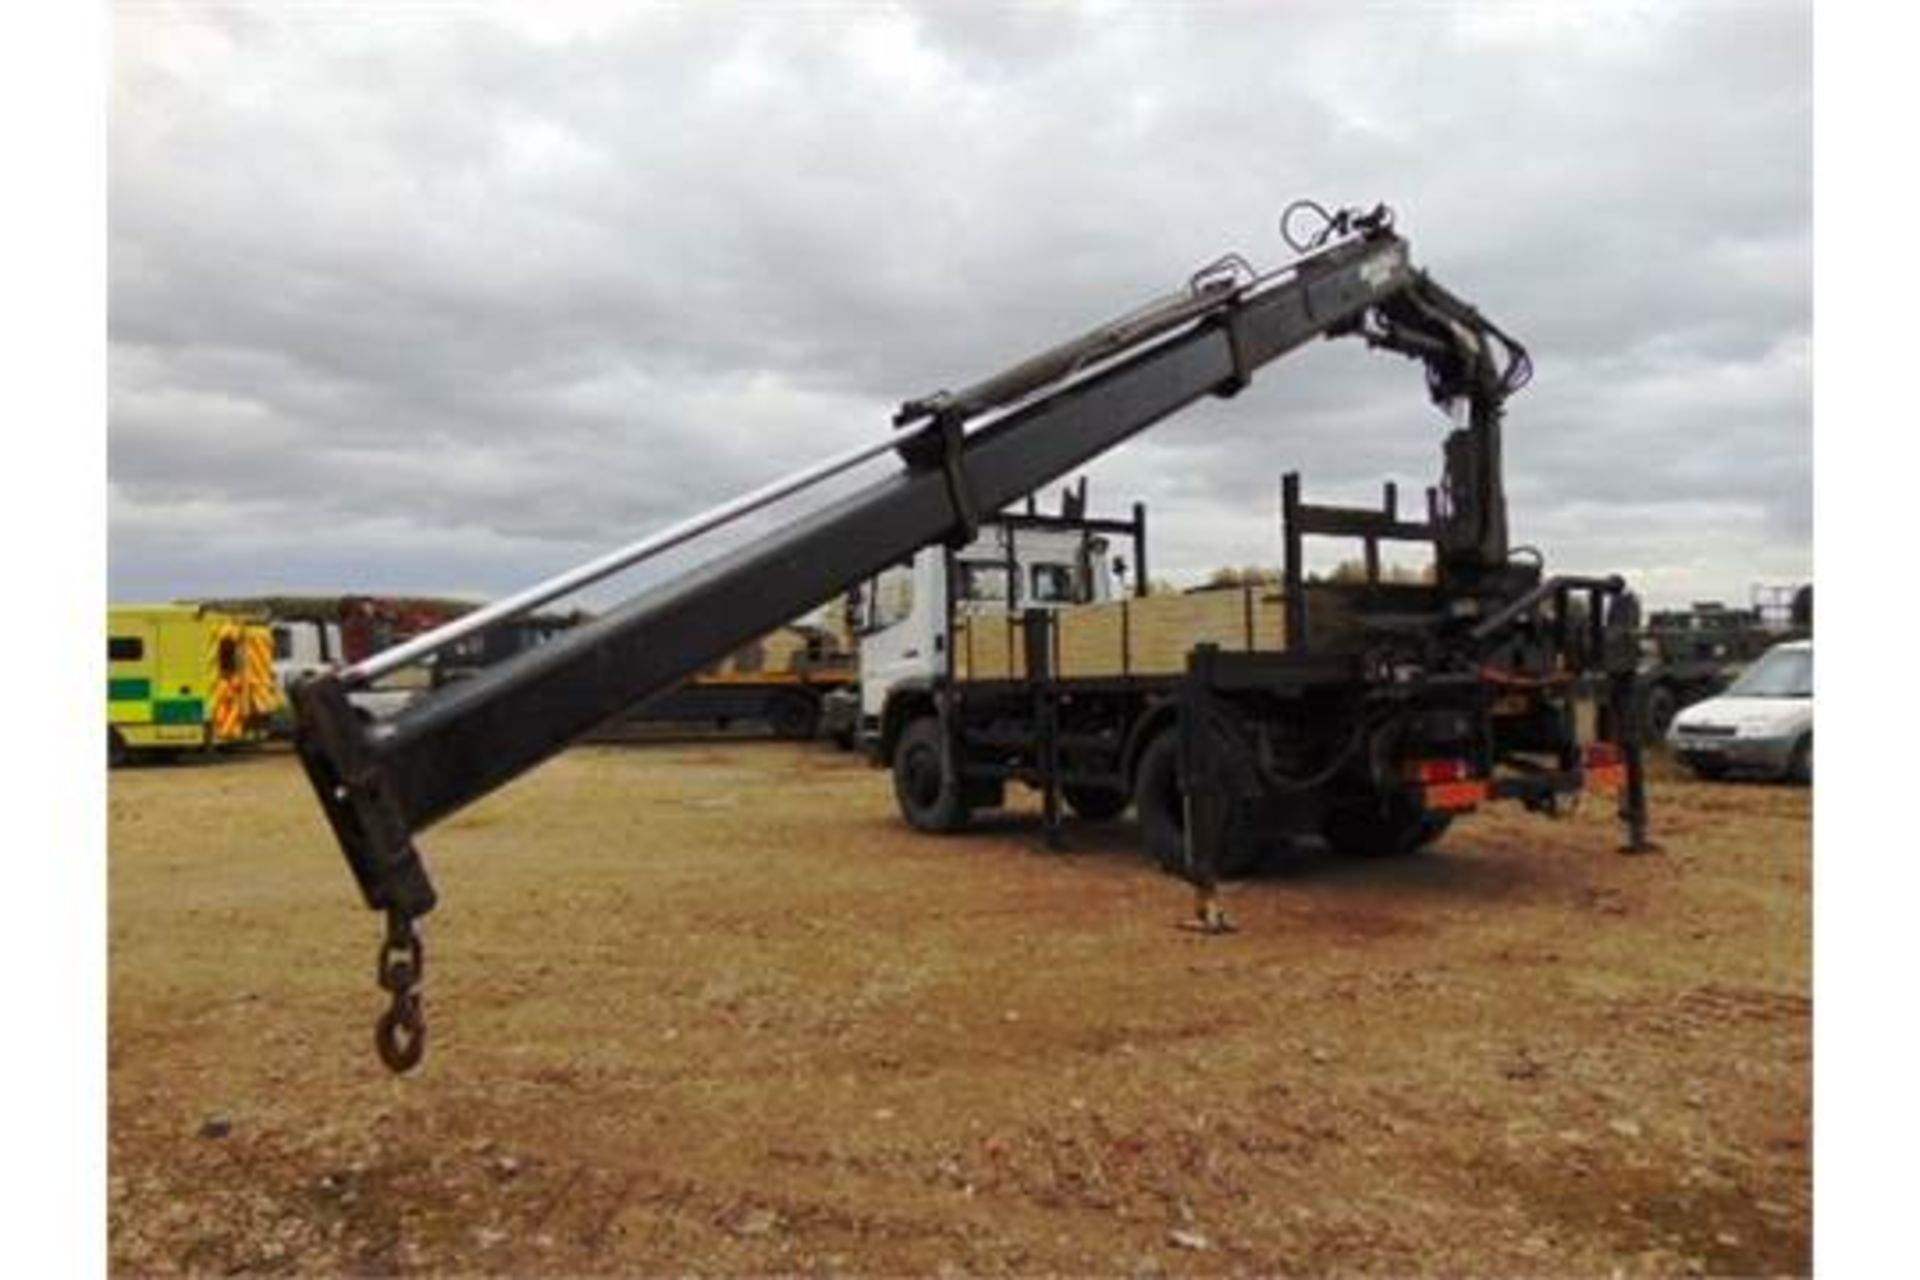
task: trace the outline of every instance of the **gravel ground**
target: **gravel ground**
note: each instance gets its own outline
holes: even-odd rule
[[[110,780],[110,1256],[116,1272],[572,1273],[1805,1273],[1811,1269],[1811,794],[1802,788],[1655,780],[1656,857],[1625,857],[1600,805],[1555,822],[1503,810],[1463,820],[1434,851],[1399,861],[1297,866],[1229,889],[1238,935],[1210,939],[1176,929],[1190,895],[1139,861],[1130,825],[1071,828],[1069,852],[1043,852],[1031,807],[949,840],[913,835],[895,819],[884,777],[827,748],[724,741],[578,749],[427,835],[443,905],[428,922],[430,1057],[416,1077],[390,1079],[371,1054],[377,918],[364,911],[290,755],[117,772]]]

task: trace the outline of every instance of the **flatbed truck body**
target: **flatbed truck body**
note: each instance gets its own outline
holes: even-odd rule
[[[1533,618],[1545,628],[1580,626],[1579,642],[1529,654],[1510,646],[1503,669],[1451,680],[1397,678],[1419,654],[1393,656],[1392,625],[1441,607],[1437,586],[1381,581],[1378,545],[1367,549],[1368,577],[1352,585],[1306,581],[1297,540],[1312,532],[1438,543],[1436,524],[1400,520],[1391,490],[1381,511],[1304,507],[1293,474],[1281,483],[1290,570],[1277,585],[1240,584],[1179,594],[1148,595],[1142,578],[1131,600],[1094,588],[1074,598],[1037,602],[1023,592],[1039,572],[1009,552],[1001,579],[1014,585],[982,608],[965,553],[931,547],[915,561],[914,609],[894,618],[870,607],[862,622],[862,744],[873,763],[891,769],[901,812],[929,833],[959,831],[976,811],[1002,805],[1010,782],[1040,791],[1047,838],[1057,844],[1064,814],[1101,821],[1135,808],[1145,849],[1169,871],[1235,875],[1280,852],[1328,847],[1353,854],[1406,853],[1436,839],[1457,814],[1501,798],[1549,809],[1589,784],[1616,791],[1624,782],[1624,760],[1593,741],[1599,709],[1610,693],[1598,663],[1604,636],[1593,626],[1614,583],[1564,580],[1538,602]],[[1192,751],[1215,757],[1225,813],[1210,869],[1191,868],[1183,763]],[[1098,564],[1111,541],[1133,544],[1135,562],[1145,562],[1144,512],[1136,503],[1133,521],[1043,520],[1061,563]],[[858,593],[863,602],[886,596],[884,576]],[[904,642],[922,661],[871,661],[899,652]],[[1076,554],[1060,543],[1077,537],[1099,550]]]

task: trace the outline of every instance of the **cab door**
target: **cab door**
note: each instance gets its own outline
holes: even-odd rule
[[[937,548],[920,552],[911,562],[891,566],[863,585],[858,623],[862,720],[868,728],[877,728],[891,690],[907,682],[925,682],[944,672],[944,576],[941,570],[943,552]]]
[[[195,622],[181,621],[171,626],[157,627],[152,719],[159,739],[174,745],[191,745],[204,739],[213,659],[208,628]]]

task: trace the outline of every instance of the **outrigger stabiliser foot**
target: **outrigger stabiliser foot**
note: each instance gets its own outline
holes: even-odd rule
[[[1196,886],[1194,917],[1180,922],[1179,927],[1184,930],[1210,935],[1220,935],[1236,933],[1239,929],[1228,916],[1222,903],[1216,885]]]

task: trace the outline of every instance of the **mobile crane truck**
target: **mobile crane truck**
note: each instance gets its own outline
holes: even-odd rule
[[[1435,582],[1407,587],[1371,583],[1338,643],[1318,644],[1305,591],[1288,592],[1286,647],[1266,652],[1198,645],[1177,677],[1113,674],[1101,688],[1048,685],[1045,611],[1031,624],[1026,681],[1005,691],[935,678],[890,731],[902,809],[917,827],[948,830],[984,788],[1008,776],[1062,788],[1080,770],[1111,792],[1157,763],[1146,836],[1199,891],[1204,925],[1220,925],[1211,887],[1244,836],[1268,823],[1289,834],[1340,824],[1417,840],[1430,815],[1507,797],[1544,812],[1588,785],[1616,791],[1630,847],[1645,846],[1646,806],[1633,706],[1637,604],[1619,577],[1547,576],[1538,558],[1509,549],[1501,474],[1502,408],[1531,368],[1522,346],[1415,267],[1387,209],[1330,211],[1299,201],[1281,216],[1281,232],[1302,256],[1264,275],[1233,254],[1199,270],[1183,288],[974,385],[905,402],[894,431],[299,688],[301,761],[367,904],[387,917],[376,970],[389,1004],[374,1028],[377,1052],[392,1071],[412,1069],[425,1051],[420,920],[436,897],[414,839],[423,829],[536,765],[623,709],[662,693],[739,645],[933,545],[968,546],[986,518],[1203,397],[1237,395],[1265,365],[1319,337],[1348,337],[1422,362],[1431,396],[1452,418],[1428,519],[1291,503],[1290,552],[1302,534],[1430,541],[1438,550]],[[353,713],[350,691],[488,626],[523,613],[891,452],[902,465],[743,544],[651,585],[604,615],[370,724]],[[1008,698],[1025,700],[999,757],[983,756],[983,740]],[[1302,242],[1289,234],[1290,217],[1303,208],[1321,216],[1318,232]],[[1298,556],[1289,555],[1289,586],[1300,587]]]

